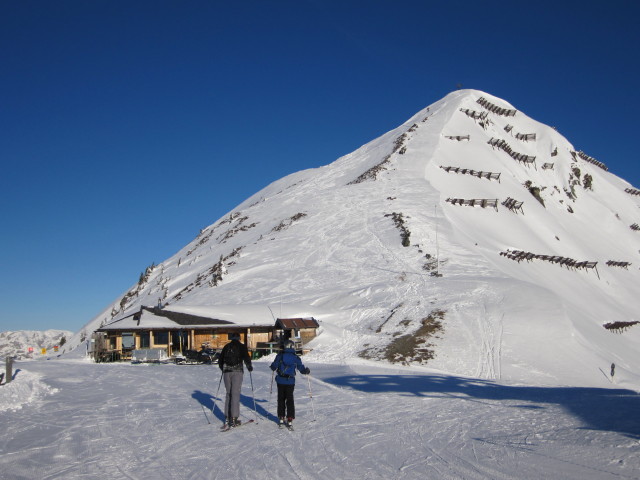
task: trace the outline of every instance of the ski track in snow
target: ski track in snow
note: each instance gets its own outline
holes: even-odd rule
[[[299,377],[295,391],[297,412],[296,431],[279,430],[275,422],[276,394],[270,394],[271,373],[265,362],[257,361],[252,376],[259,421],[228,432],[219,432],[224,386],[217,395],[219,369],[209,366],[83,364],[62,361],[32,362],[23,367],[38,373],[46,384],[59,390],[15,412],[0,412],[4,432],[0,445],[0,469],[3,479],[39,478],[44,479],[74,478],[247,479],[271,477],[285,479],[397,479],[430,478],[455,479],[504,479],[527,478],[579,479],[636,478],[640,467],[640,423],[637,419],[640,395],[620,390],[512,386],[476,379],[366,365],[311,364],[312,378]],[[244,422],[255,417],[249,375],[245,373],[241,411]],[[500,335],[488,332],[486,353],[495,347]],[[499,374],[488,360],[485,372]]]
[[[478,371],[475,376],[485,379],[501,379],[501,349],[503,330],[503,315],[499,318],[495,318],[495,315],[488,311],[489,308],[485,300],[482,313],[477,317],[479,326],[481,351],[479,361]]]

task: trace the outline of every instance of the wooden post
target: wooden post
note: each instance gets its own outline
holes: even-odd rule
[[[9,356],[8,356],[5,361],[6,365],[5,384],[9,384],[12,380],[13,372],[12,374],[13,361],[13,357]]]

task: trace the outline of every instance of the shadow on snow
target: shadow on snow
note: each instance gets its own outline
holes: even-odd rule
[[[225,418],[224,409],[225,395],[226,393],[223,387],[220,392],[220,398],[213,395],[197,390],[192,393],[191,397],[200,403],[207,418],[212,412],[220,422],[224,422]],[[278,421],[277,416],[266,410],[261,404],[269,403],[266,399],[261,399],[255,398],[255,410],[258,414],[266,419],[274,422]],[[253,396],[240,395],[240,403],[245,407],[251,411],[249,417],[253,419],[254,413],[254,400]]]
[[[489,381],[452,376],[402,375],[350,375],[325,378],[321,380],[333,385],[369,393],[383,393],[388,392],[415,396],[441,398],[445,396],[458,399],[499,401],[504,400],[523,402],[517,405],[504,405],[510,408],[543,409],[552,404],[561,406],[584,423],[583,429],[618,432],[634,439],[640,439],[640,417],[637,413],[640,409],[640,395],[634,391],[621,389],[562,387],[505,386]]]

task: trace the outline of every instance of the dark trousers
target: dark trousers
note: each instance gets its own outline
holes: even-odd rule
[[[294,392],[295,385],[286,385],[278,384],[278,405],[277,410],[279,419],[284,417],[294,419],[295,417]]]

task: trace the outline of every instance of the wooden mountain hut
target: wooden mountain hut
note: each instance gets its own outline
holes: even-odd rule
[[[319,325],[318,321],[312,317],[307,318],[277,318],[275,325],[275,333],[281,340],[292,340],[296,344],[296,348],[303,349],[301,348],[316,336]]]
[[[91,351],[96,361],[107,361],[130,360],[135,350],[147,350],[154,353],[153,358],[161,360],[179,356],[186,350],[199,350],[207,348],[219,351],[230,341],[229,336],[237,332],[252,354],[258,355],[271,352],[284,338],[292,338],[300,347],[315,337],[319,324],[314,318],[301,318],[281,319],[275,320],[268,306],[250,305],[228,305],[226,306],[169,306],[164,308],[143,306],[137,311],[124,315],[97,329],[93,334]]]

